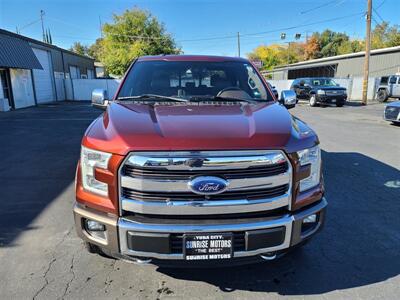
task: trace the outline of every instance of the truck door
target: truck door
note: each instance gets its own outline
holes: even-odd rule
[[[393,85],[392,92],[392,96],[395,97],[400,97],[400,76],[396,76],[397,78],[396,82]]]

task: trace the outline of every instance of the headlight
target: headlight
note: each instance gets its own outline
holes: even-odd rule
[[[320,95],[325,95],[325,91],[320,89],[321,90],[317,90],[317,94]]]
[[[91,192],[105,196],[109,195],[108,194],[108,185],[95,179],[95,175],[94,171],[96,167],[97,168],[107,169],[109,160],[112,154],[94,150],[92,150],[82,146],[81,151],[81,159],[80,163],[81,167],[83,188]]]
[[[321,163],[321,154],[319,146],[316,146],[311,148],[303,150],[297,152],[301,166],[310,165],[310,176],[300,181],[300,190],[301,192],[309,189],[318,185],[320,181]]]

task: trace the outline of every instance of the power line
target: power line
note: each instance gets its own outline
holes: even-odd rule
[[[377,9],[379,9],[386,1],[387,0],[383,0],[376,8]]]
[[[363,13],[357,13],[344,16],[317,21],[315,22],[305,23],[298,25],[287,27],[279,28],[267,31],[251,33],[240,34],[241,37],[250,37],[258,35],[263,35],[282,31],[286,31],[303,27],[331,22],[339,20],[346,19],[351,17],[364,15],[364,11]],[[233,34],[231,35],[226,35],[220,36],[208,37],[193,39],[187,39],[175,40],[179,43],[186,42],[209,41],[227,39],[237,39],[237,34]],[[139,35],[114,34],[113,34],[110,35],[114,36],[129,37],[129,38],[138,39],[156,40],[165,39],[162,37],[154,37]],[[70,36],[63,36],[66,38],[76,38],[88,40],[96,40],[96,38],[79,37],[75,36],[74,37]],[[67,24],[66,22],[60,20],[56,20],[58,21]],[[57,19],[51,18],[49,18],[55,20]],[[61,35],[57,37],[62,37]]]
[[[336,2],[338,1],[336,0],[332,1],[330,1],[328,2],[315,7],[307,10],[301,11],[300,14],[305,14],[309,12],[311,12],[330,5],[335,3]]]
[[[375,8],[372,8],[375,13],[375,15],[379,17],[380,18],[382,22],[386,22],[384,20],[380,15]]]
[[[37,20],[31,22],[21,27],[18,27],[19,32],[20,31],[28,27],[37,23],[41,21],[41,19],[37,19]]]
[[[282,31],[294,29],[302,27],[305,27],[318,24],[330,22],[344,19],[356,16],[361,16],[365,14],[364,12],[360,13],[357,13],[344,16],[340,17],[333,18],[319,21],[308,23],[304,23],[300,25],[292,26],[284,28],[276,29],[268,31],[261,32],[255,33],[246,34],[242,34],[242,36],[247,36],[251,35],[264,34],[273,32],[277,32]]]

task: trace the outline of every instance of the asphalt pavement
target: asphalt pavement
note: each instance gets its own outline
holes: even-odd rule
[[[329,204],[325,229],[301,250],[275,261],[254,265],[223,269],[167,269],[150,265],[142,266],[87,253],[74,230],[72,207],[74,200],[74,175],[83,133],[92,120],[101,113],[85,103],[60,103],[0,114],[0,181],[2,186],[0,192],[0,299],[231,299],[399,299],[400,288],[400,128],[382,120],[383,105],[312,108],[302,104],[290,111],[307,122],[319,135],[323,152],[323,167]]]

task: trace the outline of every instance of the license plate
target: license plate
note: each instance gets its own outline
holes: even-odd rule
[[[332,104],[333,103],[336,103],[336,99],[331,99]]]
[[[228,259],[232,258],[233,254],[233,235],[230,233],[215,233],[211,234],[185,234],[183,237],[184,260],[217,260]]]

